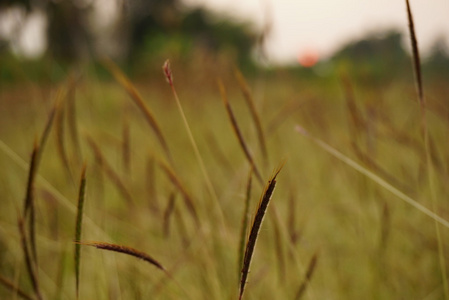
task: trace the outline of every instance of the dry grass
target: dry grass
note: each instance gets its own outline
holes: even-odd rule
[[[259,204],[253,220],[251,228],[248,239],[246,244],[241,273],[240,286],[239,299],[242,299],[249,271],[252,258],[257,240],[262,223],[264,217],[276,185],[276,178],[280,171],[282,167],[279,167],[274,173],[271,177],[267,184],[259,202]]]
[[[34,261],[30,253],[23,220],[21,217],[19,217],[18,224],[19,229],[21,246],[23,251],[27,273],[37,299],[41,300],[42,298],[41,292],[40,290],[37,272],[37,268],[36,261]]]
[[[426,170],[430,191],[430,197],[432,201],[432,209],[434,213],[437,213],[437,200],[433,177],[433,172],[432,157],[430,145],[430,137],[428,127],[427,115],[426,110],[427,110],[422,81],[421,62],[413,17],[413,16],[410,6],[409,0],[406,0],[407,14],[409,25],[410,40],[413,54],[413,62],[416,86],[421,112],[421,123],[423,140],[426,156]],[[446,259],[444,254],[445,252],[441,233],[438,222],[435,219],[435,229],[438,245],[440,269],[444,290],[445,300],[449,299],[449,286],[446,268]]]
[[[167,158],[171,163],[172,159],[172,156],[165,138],[163,134],[160,126],[156,119],[155,115],[145,102],[139,92],[131,82],[125,75],[112,61],[108,59],[104,59],[103,64],[110,72],[116,80],[126,91],[142,113],[145,119],[148,123],[156,136]]]
[[[310,281],[315,271],[318,259],[318,255],[316,252],[311,259],[308,266],[304,279],[300,285],[297,293],[296,294],[295,299],[297,300],[301,299],[305,292],[308,284]]]
[[[161,161],[160,160],[159,165],[173,184],[176,187],[183,197],[186,206],[188,210],[196,224],[198,227],[200,224],[200,220],[196,209],[195,206],[193,198],[184,186],[179,178],[173,170],[165,163]]]
[[[102,242],[83,242],[81,241],[77,244],[96,247],[98,249],[121,253],[135,257],[147,262],[159,269],[163,271],[167,270],[161,265],[161,263],[156,260],[149,255],[143,252],[130,247],[114,244]]]
[[[117,188],[117,189],[130,206],[134,206],[134,201],[132,196],[130,192],[119,175],[114,170],[110,164],[107,161],[96,142],[90,136],[86,136],[86,139],[93,152],[97,162],[102,168],[102,169],[111,181]]]
[[[7,288],[12,291],[18,296],[19,296],[23,299],[30,300],[34,300],[34,298],[29,295],[12,282],[6,278],[1,275],[0,276],[0,283]]]
[[[74,241],[77,242],[81,241],[82,227],[83,211],[85,198],[86,188],[86,165],[84,165],[81,172],[81,177],[79,186],[78,201],[78,206],[76,219],[75,230],[75,237]],[[74,257],[75,265],[76,294],[78,299],[79,295],[79,281],[80,273],[81,253],[80,244],[75,242],[75,253]]]
[[[444,199],[447,192],[449,158],[443,141],[448,133],[448,115],[429,110],[426,126],[433,131],[422,144],[418,131],[419,108],[401,101],[414,86],[397,84],[385,87],[385,99],[374,102],[378,95],[348,76],[339,79],[335,74],[326,83],[317,78],[304,83],[308,90],[303,94],[296,89],[297,78],[289,75],[273,75],[273,87],[267,85],[265,98],[280,101],[265,101],[263,110],[256,106],[248,84],[241,74],[235,75],[239,84],[219,83],[220,94],[213,88],[177,85],[186,99],[181,105],[168,64],[163,70],[170,87],[133,83],[112,63],[106,63],[120,86],[87,80],[74,89],[67,85],[67,94],[59,106],[48,104],[52,111],[48,117],[43,113],[33,121],[45,123],[45,132],[35,144],[30,158],[26,159],[35,126],[20,126],[27,121],[24,111],[11,116],[23,136],[23,141],[10,132],[0,139],[0,161],[6,170],[0,178],[0,186],[6,199],[0,213],[0,264],[2,268],[0,298],[47,299],[186,299],[325,299],[330,298],[355,299],[444,298],[444,272],[448,267],[444,255],[449,228],[448,213],[443,202],[430,199]],[[255,181],[263,184],[262,176],[269,165],[268,154],[272,158],[289,156],[282,182],[276,183],[280,168],[275,170],[255,206],[253,219],[249,220]],[[79,182],[70,185],[63,173],[80,169],[84,158],[89,166],[96,164],[102,169],[89,168],[89,199],[86,203],[86,171],[83,167]],[[126,90],[157,138],[148,138],[148,128],[134,120],[120,89]],[[81,245],[132,256],[151,264],[128,262],[125,256],[93,253]],[[154,116],[136,87],[145,95],[154,97]],[[21,206],[18,233],[12,212]],[[314,134],[301,127],[295,128],[307,139],[301,139],[292,128],[299,121]],[[153,255],[122,245],[135,245],[150,250]],[[79,140],[79,125],[90,136]],[[275,187],[278,201],[268,209]],[[82,242],[87,235],[94,240],[118,242]],[[246,102],[230,102],[243,93]],[[426,86],[426,95],[430,100],[434,91]],[[0,112],[0,122],[10,114]],[[178,111],[169,99],[174,95]],[[49,135],[54,122],[56,135]],[[42,156],[47,139],[51,142]],[[429,177],[424,181],[426,163]],[[83,157],[84,148],[92,150]],[[270,219],[262,225],[267,213]]]
[[[248,176],[248,179],[246,187],[246,194],[244,208],[242,216],[241,230],[240,234],[240,238],[238,252],[238,258],[239,256],[238,265],[238,277],[240,277],[241,272],[243,265],[244,256],[245,250],[245,246],[247,235],[248,226],[249,218],[249,206],[251,198],[252,182],[252,176],[253,170],[251,169]]]
[[[244,153],[246,158],[250,164],[254,171],[254,173],[259,183],[263,184],[263,180],[260,172],[250,151],[248,146],[238,125],[235,117],[227,97],[226,91],[224,86],[222,82],[218,80],[218,85],[220,90],[221,96],[233,129],[236,135],[240,145]]]
[[[267,148],[266,141],[262,125],[261,118],[256,108],[256,105],[250,89],[242,73],[237,69],[235,69],[235,76],[239,84],[241,90],[243,94],[245,100],[250,110],[251,116],[253,120],[256,129],[260,147],[263,158],[267,163],[268,157],[268,153]]]

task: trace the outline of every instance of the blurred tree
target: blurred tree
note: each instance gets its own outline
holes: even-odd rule
[[[89,14],[92,13],[92,6],[81,4],[80,1],[49,1],[45,4],[47,13],[48,23],[47,34],[48,50],[51,55],[57,58],[67,61],[73,61],[87,57],[92,50],[92,38],[91,31],[88,20]]]
[[[434,77],[449,78],[449,54],[448,47],[445,41],[444,37],[439,37],[435,42],[432,47],[431,53],[424,63],[423,70],[426,75]]]
[[[248,25],[234,23],[228,20],[215,18],[215,21],[204,9],[196,9],[185,16],[181,24],[181,31],[192,38],[195,46],[203,48],[213,52],[225,49],[229,51],[234,55],[236,60],[240,65],[244,65],[251,61],[251,52],[257,40],[257,34],[251,31]]]
[[[91,43],[90,31],[88,19],[91,8],[91,2],[78,0],[55,1],[49,0],[8,0],[0,4],[0,12],[13,8],[18,8],[23,9],[26,13],[24,16],[25,20],[32,11],[39,10],[44,12],[47,18],[47,42],[48,46],[47,51],[56,58],[68,61],[72,61],[82,57],[86,56]]]
[[[47,53],[55,59],[71,62],[87,57],[94,57],[98,54],[110,56],[116,59],[124,59],[137,65],[140,59],[147,59],[158,54],[170,55],[174,53],[180,55],[193,53],[198,49],[214,55],[224,52],[240,65],[251,63],[251,52],[256,41],[256,36],[247,25],[237,23],[212,15],[203,9],[197,9],[190,11],[184,8],[180,0],[28,0],[8,0],[0,3],[0,11],[5,10],[13,6],[23,8],[28,14],[36,9],[44,12],[47,19]]]
[[[225,52],[237,63],[241,66],[252,63],[251,54],[257,37],[246,24],[240,24],[213,15],[201,8],[189,11],[183,10],[176,0],[159,1],[143,10],[146,14],[142,13],[142,7],[137,5],[126,10],[126,17],[130,40],[127,58],[140,60],[143,56],[174,55],[173,50],[178,55],[189,55],[195,52],[207,53],[214,55]]]
[[[405,65],[409,63],[409,59],[407,54],[403,47],[402,42],[403,39],[402,34],[394,30],[390,30],[384,32],[371,34],[364,38],[346,45],[334,55],[332,59],[338,63],[343,63],[351,68],[351,71],[362,77],[364,77],[368,80],[377,79],[387,79],[395,76],[399,76],[406,69]]]
[[[390,60],[396,60],[405,58],[407,56],[402,46],[402,34],[396,31],[393,30],[384,32],[372,34],[360,40],[348,44],[335,54],[334,58],[345,57],[350,57],[354,60],[359,61],[369,60],[381,56],[385,59]]]

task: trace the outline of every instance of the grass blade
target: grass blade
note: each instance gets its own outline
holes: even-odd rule
[[[267,152],[267,148],[264,134],[258,111],[257,111],[255,103],[252,94],[248,85],[242,73],[237,69],[235,71],[235,76],[238,82],[243,94],[245,100],[250,110],[251,115],[256,128],[258,138],[260,147],[264,160],[267,161],[268,156]]]
[[[56,137],[57,151],[61,160],[62,164],[64,168],[67,172],[71,180],[74,182],[71,171],[68,157],[64,141],[65,132],[64,127],[65,112],[64,109],[64,104],[65,103],[61,103],[58,108],[55,118],[55,127]],[[60,96],[60,101],[62,102],[62,96]],[[62,94],[62,91],[57,92]]]
[[[412,206],[423,213],[439,223],[445,227],[449,228],[449,222],[430,210],[402,192],[380,177],[369,170],[343,154],[323,141],[312,136],[303,128],[297,124],[296,129],[299,133],[308,138],[318,146],[336,158],[349,166],[360,173],[364,175],[384,188],[408,204]]]
[[[241,229],[239,247],[238,274],[240,278],[240,274],[243,267],[243,263],[245,247],[245,243],[247,235],[248,222],[249,216],[249,205],[251,197],[252,180],[252,176],[253,170],[251,169],[248,176],[248,179],[246,187],[246,195],[244,208],[243,212]]]
[[[56,113],[58,110],[59,105],[59,101],[56,101],[48,117],[43,133],[39,142],[39,149],[40,149],[38,157],[38,164],[40,161],[40,159],[44,148],[48,139],[51,129],[53,125]]]
[[[188,298],[190,298],[190,296],[184,288],[179,284],[168,270],[158,261],[146,253],[127,246],[125,246],[114,244],[102,242],[79,242],[80,245],[83,245],[95,247],[98,249],[115,252],[122,253],[127,255],[132,256],[147,262],[165,273],[169,279],[171,279]]]
[[[75,91],[72,85],[69,89],[67,96],[67,119],[68,123],[69,137],[71,141],[74,148],[75,155],[78,163],[82,163],[82,153],[80,140],[77,121],[77,111],[75,103]]]
[[[163,271],[167,271],[166,270],[162,265],[162,264],[147,254],[130,247],[114,244],[102,242],[77,242],[78,244],[96,247],[98,249],[116,252],[121,253],[135,257],[143,260],[149,263],[159,269]]]
[[[148,123],[156,136],[169,161],[172,162],[172,157],[168,145],[160,127],[153,113],[150,109],[145,103],[143,99],[137,90],[131,82],[125,75],[112,61],[108,59],[104,59],[102,62],[106,68],[113,76],[116,80],[126,91],[137,106],[141,111],[145,119]]]
[[[254,251],[259,232],[262,224],[263,219],[265,214],[272,195],[274,191],[276,184],[276,178],[280,171],[282,167],[281,165],[274,173],[268,182],[263,193],[258,206],[252,225],[248,239],[246,245],[245,252],[241,274],[240,287],[239,299],[242,299],[247,278],[249,271],[251,261]]]
[[[32,208],[34,200],[34,183],[36,174],[37,166],[37,159],[39,147],[37,143],[35,142],[31,156],[31,160],[29,166],[28,178],[27,185],[26,194],[24,204],[24,214],[25,218],[27,217],[29,213]]]
[[[78,200],[78,206],[76,219],[75,232],[75,237],[74,241],[77,242],[81,241],[82,226],[83,210],[85,197],[86,179],[86,163],[84,165],[81,172],[81,176],[79,189]],[[76,242],[75,247],[75,265],[76,287],[76,296],[78,300],[79,294],[79,285],[80,263],[80,244]]]
[[[179,191],[183,197],[186,206],[189,212],[192,216],[197,226],[198,225],[199,227],[200,223],[199,218],[195,207],[193,199],[187,191],[181,182],[181,181],[172,169],[165,163],[161,161],[158,162],[160,166],[172,183]]]
[[[316,252],[311,259],[308,266],[305,276],[305,277],[301,284],[295,297],[296,300],[300,300],[306,289],[311,279],[316,268],[317,263],[318,259],[318,255]]]
[[[415,31],[414,21],[409,2],[409,0],[406,0],[407,11],[408,23],[409,27],[410,39],[412,49],[413,57],[413,62],[416,85],[420,104],[423,109],[425,107],[423,87],[422,82],[422,78],[420,58],[418,44]]]
[[[26,267],[30,281],[37,299],[41,300],[42,298],[40,290],[38,281],[38,277],[36,273],[35,265],[32,260],[28,246],[25,229],[24,222],[24,220],[20,217],[19,216],[18,224],[20,236],[21,245],[24,255]]]
[[[409,24],[410,39],[412,48],[414,72],[417,90],[421,111],[421,117],[422,133],[426,156],[427,177],[430,189],[430,193],[433,209],[436,214],[437,208],[437,199],[436,199],[434,183],[432,179],[433,173],[431,151],[429,143],[429,134],[427,126],[426,108],[422,80],[421,65],[418,44],[416,36],[414,23],[409,1],[410,0],[406,0],[408,22]],[[445,251],[439,226],[437,222],[435,222],[435,231],[437,236],[439,257],[440,269],[443,283],[445,299],[449,299],[449,289],[448,278],[446,268],[446,260],[444,255]]]
[[[127,201],[130,205],[134,205],[134,201],[129,191],[118,174],[114,171],[105,158],[98,146],[90,136],[86,136],[87,141],[92,150],[97,161],[102,167],[104,171],[113,184],[117,187],[118,190],[121,194]]]
[[[357,106],[354,95],[354,91],[350,81],[346,74],[341,74],[341,80],[344,91],[346,101],[346,105],[349,116],[350,124],[349,128],[353,130],[356,138],[360,138],[362,132],[366,130],[367,124],[365,118],[362,113]]]
[[[124,172],[128,175],[130,175],[131,168],[131,149],[130,136],[130,132],[129,119],[127,114],[125,113],[124,117],[123,117],[122,138],[122,159]]]
[[[37,250],[35,238],[35,204],[34,191],[35,179],[37,171],[38,166],[39,146],[36,141],[33,147],[28,175],[28,179],[27,183],[26,194],[24,204],[24,214],[25,222],[28,222],[29,237],[31,245],[32,257],[32,263],[37,266]]]
[[[170,218],[172,215],[174,211],[175,205],[176,195],[175,193],[171,193],[169,197],[168,203],[166,209],[164,210],[163,217],[163,230],[164,236],[167,238],[169,236],[170,230]]]
[[[16,295],[17,295],[24,299],[29,300],[33,300],[35,299],[23,291],[17,286],[12,282],[6,278],[1,275],[0,276],[0,282],[3,286],[16,293]]]
[[[221,228],[225,228],[224,217],[223,210],[221,206],[217,196],[211,180],[204,163],[197,144],[195,140],[189,124],[186,117],[180,101],[173,83],[173,78],[169,60],[166,60],[163,66],[163,70],[167,80],[171,88],[179,111],[181,116],[189,138],[191,144],[199,164],[205,180],[208,189],[210,194],[214,199],[216,204],[218,215],[222,224]]]
[[[240,128],[239,128],[235,117],[227,97],[226,91],[224,86],[222,82],[218,80],[218,84],[222,98],[224,104],[233,129],[238,139],[240,145],[248,161],[252,167],[257,178],[259,183],[263,184],[263,180],[259,171],[252,156],[246,143],[241,132]]]

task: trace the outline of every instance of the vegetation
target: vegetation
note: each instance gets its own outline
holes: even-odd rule
[[[447,252],[449,236],[449,213],[445,200],[448,193],[449,162],[446,141],[449,134],[448,87],[443,76],[427,77],[422,65],[409,7],[412,59],[390,80],[376,80],[377,76],[364,77],[357,73],[357,61],[343,65],[324,75],[299,76],[290,70],[259,70],[255,77],[246,77],[232,67],[231,58],[187,64],[179,60],[147,66],[150,75],[131,79],[111,60],[101,60],[101,77],[97,67],[88,66],[65,75],[63,81],[25,81],[27,74],[20,64],[13,65],[23,80],[2,81],[0,93],[0,187],[3,197],[0,213],[0,299],[7,299],[417,299],[447,299]]]

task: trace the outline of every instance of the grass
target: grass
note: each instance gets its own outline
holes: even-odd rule
[[[58,86],[26,88],[10,86],[0,91],[0,156],[0,188],[4,199],[0,213],[0,298],[48,299],[289,299],[443,299],[446,294],[447,249],[449,234],[449,211],[445,202],[448,193],[449,163],[446,140],[449,135],[449,114],[444,110],[449,92],[447,85],[410,78],[399,78],[387,86],[366,82],[338,70],[327,77],[299,78],[287,72],[269,73],[262,100],[250,92],[260,79],[245,78],[234,70],[217,70],[197,82],[194,69],[178,70],[173,63],[177,91],[171,90],[159,68],[153,72],[159,77],[129,80],[112,62],[105,62],[117,81],[100,81],[88,72],[74,83],[70,80]],[[265,173],[286,157],[286,163],[278,178]],[[80,181],[74,182],[71,175],[84,169]],[[151,265],[132,259],[130,255],[148,261]],[[270,200],[276,182],[276,192]]]
[[[428,183],[419,176],[424,157],[419,144],[392,138],[391,132],[411,139],[420,139],[420,126],[404,127],[408,118],[420,115],[419,107],[413,108],[413,84],[398,82],[387,90],[377,112],[391,118],[388,122],[366,118],[364,102],[356,97],[356,89],[370,89],[354,83],[354,102],[365,121],[378,128],[374,152],[370,152],[362,142],[369,136],[365,126],[359,126],[357,147],[374,162],[375,166],[355,152],[347,125],[349,116],[345,96],[336,80],[323,90],[314,89],[315,82],[310,82],[310,99],[298,99],[303,105],[287,115],[282,104],[268,101],[258,111],[262,121],[268,123],[282,113],[286,119],[265,136],[270,162],[288,157],[274,199],[267,212],[268,220],[261,228],[245,287],[244,299],[279,298],[317,299],[329,296],[351,299],[372,295],[388,299],[418,296],[443,295],[435,230],[426,214],[446,224],[447,212],[438,200],[436,213],[427,195]],[[242,256],[241,236],[248,221],[241,221],[247,204],[249,211],[257,211],[256,195],[262,193],[260,184],[248,184],[248,161],[234,132],[218,91],[212,89],[199,97],[209,100],[197,103],[180,77],[178,88],[185,100],[183,107],[199,150],[223,211],[227,235],[217,232],[216,206],[204,181],[204,176],[179,116],[162,79],[160,90],[145,89],[143,85],[135,84],[150,101],[172,153],[175,170],[166,160],[165,152],[158,149],[158,140],[150,134],[138,108],[122,111],[126,96],[116,84],[79,82],[80,91],[75,98],[77,131],[89,133],[89,138],[80,139],[81,151],[87,162],[89,187],[83,215],[83,240],[94,240],[145,249],[160,260],[176,281],[121,256],[113,256],[106,252],[94,253],[94,249],[81,247],[80,298],[144,298],[154,294],[163,299],[186,298],[177,283],[194,299],[211,295],[219,299],[238,298],[237,274]],[[58,132],[51,132],[35,178],[36,238],[40,292],[45,299],[57,294],[56,282],[62,282],[62,299],[75,299],[75,274],[67,270],[63,278],[58,278],[62,264],[74,264],[63,256],[72,248],[78,188],[66,175],[66,165],[58,157]],[[21,248],[15,220],[6,212],[15,212],[25,192],[28,155],[37,130],[44,128],[47,117],[44,110],[27,118],[19,103],[7,105],[18,118],[4,117],[1,121],[16,125],[23,133],[20,138],[6,132],[2,134],[2,161],[9,172],[2,175],[2,188],[8,197],[1,214],[1,240],[4,247],[2,276],[14,284],[0,288],[1,295],[8,298],[21,291],[30,297],[36,295],[26,271],[20,272],[23,258],[12,253]],[[228,82],[228,99],[233,100],[233,112],[245,143],[252,152],[254,163],[260,165],[264,160],[250,112],[241,98],[239,86]],[[408,191],[386,177],[374,177],[384,186],[362,176],[340,162],[346,159],[334,160],[293,130],[297,122],[309,129],[309,135],[338,150],[368,174],[379,176],[376,166],[386,170],[390,176],[410,187]],[[437,196],[442,197],[447,191],[443,179],[447,174],[447,160],[440,137],[445,136],[447,120],[430,110],[427,121],[435,139],[435,155],[442,164],[435,185]],[[72,170],[82,169],[74,139],[66,138],[64,147]],[[276,85],[295,95],[294,77],[275,79]],[[126,138],[129,157],[128,167],[123,168],[123,117],[127,120]],[[409,205],[384,189],[386,185],[413,203]],[[86,97],[102,93],[107,101],[93,101]],[[446,244],[448,230],[441,225],[442,243]],[[268,88],[267,99],[277,94]],[[50,111],[53,103],[41,102]],[[414,204],[425,209],[424,213],[414,208]],[[132,195],[133,203],[127,201],[127,194]],[[279,215],[279,225],[271,219]],[[54,223],[59,228],[54,236]],[[260,170],[261,178],[269,178]],[[99,282],[98,290],[91,282]],[[52,207],[50,199],[57,199]]]

